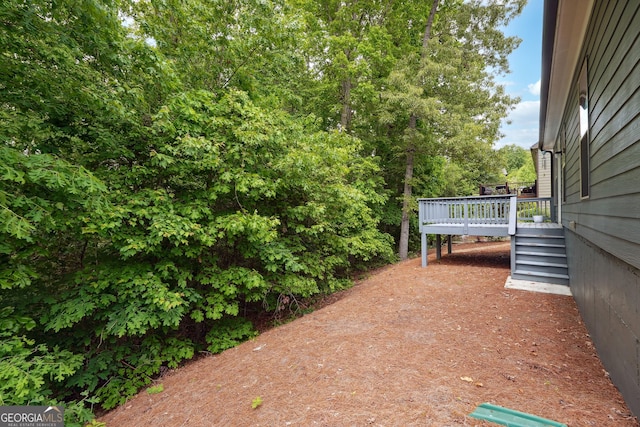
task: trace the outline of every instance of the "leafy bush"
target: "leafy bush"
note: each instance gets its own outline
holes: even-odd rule
[[[45,344],[36,344],[34,340],[18,334],[23,330],[29,330],[35,328],[35,323],[31,318],[13,315],[13,307],[3,307],[0,312],[0,405],[13,405],[42,404],[51,398],[52,393],[49,387],[52,381],[61,381],[73,374],[81,366],[82,357],[58,348],[49,349]]]
[[[0,17],[12,24],[0,28],[5,55],[0,56],[0,77],[2,90],[0,141],[0,304],[0,400],[6,404],[66,402],[66,424],[79,425],[91,420],[91,405],[98,403],[105,409],[114,407],[151,382],[162,370],[175,368],[201,350],[221,351],[255,334],[249,322],[239,316],[246,303],[270,307],[283,296],[304,297],[348,287],[351,270],[393,258],[391,237],[379,231],[379,212],[385,202],[377,159],[363,155],[360,141],[343,133],[322,131],[309,120],[300,120],[274,107],[260,107],[245,93],[225,86],[212,90],[191,90],[208,85],[184,84],[160,51],[129,35],[119,20],[119,2],[24,2],[11,0],[0,5]]]
[[[110,189],[109,193],[92,175],[73,174],[76,181],[61,181],[61,203],[76,206],[78,215],[57,223],[54,215],[32,227],[33,236],[44,236],[50,229],[56,233],[51,246],[67,240],[65,247],[44,250],[58,257],[46,260],[46,268],[28,269],[24,280],[11,281],[38,291],[30,302],[14,294],[3,294],[4,301],[14,301],[21,311],[34,302],[39,322],[33,333],[45,344],[37,349],[45,356],[46,344],[58,343],[54,353],[73,361],[65,372],[52,379],[50,395],[74,399],[92,395],[106,409],[116,406],[146,385],[164,368],[174,368],[204,347],[215,353],[255,335],[249,322],[237,317],[244,303],[276,300],[282,295],[305,297],[321,292],[331,292],[349,285],[348,274],[354,266],[392,258],[390,237],[377,231],[378,221],[372,208],[385,202],[372,185],[378,170],[373,159],[359,157],[359,142],[343,134],[321,132],[293,120],[282,112],[267,112],[254,105],[244,93],[231,91],[221,96],[194,90],[174,96],[153,118],[146,132],[149,154],[136,157],[136,167],[114,167],[116,159],[93,171]],[[18,235],[13,231],[16,245],[4,251],[18,261],[14,266],[28,268],[27,257],[20,258],[17,247],[42,251],[43,245],[31,245],[29,234]],[[37,200],[51,211],[58,209],[53,200]],[[19,344],[33,344],[26,339],[12,342],[12,352],[18,352]],[[74,189],[81,178],[94,186]],[[42,386],[41,382],[28,385],[32,392]],[[201,330],[190,338],[188,328]],[[95,187],[96,197],[87,197]]]
[[[217,322],[216,328],[212,328],[206,336],[206,340],[208,344],[207,350],[213,353],[218,353],[233,347],[247,339],[255,337],[257,334],[253,328],[252,323],[246,319],[234,317],[229,317]]]

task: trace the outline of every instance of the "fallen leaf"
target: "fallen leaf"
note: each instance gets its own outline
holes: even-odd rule
[[[263,402],[261,397],[259,396],[257,396],[257,397],[253,399],[251,407],[253,408],[251,409],[256,409],[261,406]]]
[[[473,381],[474,380],[470,377],[466,377],[466,376],[464,377],[460,377],[461,380],[467,382],[472,383]]]

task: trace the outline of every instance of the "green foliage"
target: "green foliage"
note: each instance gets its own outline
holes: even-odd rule
[[[283,114],[267,114],[252,104],[245,94],[232,91],[219,98],[206,91],[181,92],[153,117],[154,150],[135,170],[123,171],[124,180],[138,183],[138,191],[111,191],[111,209],[101,215],[86,217],[84,231],[112,244],[95,250],[99,263],[79,270],[74,276],[74,285],[63,291],[44,318],[47,328],[62,334],[80,324],[94,330],[94,334],[113,343],[110,351],[103,347],[91,357],[86,374],[73,378],[73,386],[94,389],[104,407],[112,407],[146,384],[163,363],[173,359],[174,364],[193,355],[175,343],[162,342],[163,354],[151,338],[179,328],[186,322],[202,322],[212,326],[206,337],[209,351],[218,352],[254,335],[249,323],[236,318],[241,303],[266,299],[269,294],[311,295],[344,287],[346,274],[354,264],[391,257],[389,239],[376,229],[377,222],[369,205],[385,200],[365,185],[377,170],[374,161],[357,158],[358,142],[340,134],[312,133]],[[140,361],[133,348],[128,348],[120,339],[140,336],[147,355],[157,353],[156,359]],[[121,360],[124,365],[115,370],[105,360]]]
[[[503,162],[507,173],[512,173],[520,168],[525,165],[531,156],[530,152],[522,147],[514,144],[510,144],[503,147],[497,150],[499,156],[501,156]]]
[[[494,173],[497,167],[491,145],[497,140],[501,120],[515,102],[494,79],[494,74],[508,71],[507,55],[518,45],[518,38],[505,36],[499,29],[521,11],[525,1],[509,2],[451,1],[439,2],[432,26],[427,25],[433,2],[407,1],[401,3],[364,1],[351,2],[311,1],[297,0],[306,28],[304,38],[314,74],[304,91],[310,101],[306,106],[326,128],[343,130],[363,140],[363,153],[379,158],[388,202],[383,209],[384,227],[395,236],[402,217],[401,204],[413,198],[410,191],[415,185],[416,195],[475,194],[478,184]],[[421,163],[446,158],[447,166],[464,172],[463,180],[448,179],[440,174],[443,168],[436,170]],[[408,213],[412,213],[411,202],[404,205]]]
[[[219,353],[257,335],[251,322],[245,319],[234,317],[227,317],[215,323],[215,327],[210,330],[206,337],[208,345],[207,350],[213,353]]]
[[[511,144],[500,148],[497,152],[505,166],[504,167],[507,172],[507,178],[509,182],[521,182],[519,183],[533,182],[537,179],[534,162],[531,153],[531,151],[519,146]]]
[[[103,408],[110,409],[123,403],[140,389],[152,383],[153,377],[159,373],[162,366],[169,368],[176,368],[184,360],[192,358],[194,354],[194,345],[189,339],[174,337],[162,337],[159,332],[157,335],[150,335],[142,339],[106,339],[89,350],[82,370],[77,372],[65,382],[66,386],[83,390],[88,394],[96,397]]]
[[[157,384],[159,385],[152,386],[148,388],[146,390],[148,394],[158,394],[164,391],[164,387],[163,384]]]
[[[136,19],[132,29],[142,38],[151,37],[157,45],[157,50],[175,65],[174,69],[186,89],[217,91],[233,88],[246,92],[256,102],[280,105],[295,105],[301,102],[299,88],[303,88],[305,82],[292,77],[304,75],[306,66],[304,55],[298,45],[300,37],[298,14],[283,1],[241,0],[230,2],[212,2],[201,0],[192,0],[188,2],[159,2],[145,0],[129,2],[128,14]]]
[[[80,214],[89,210],[97,211],[103,207],[101,196],[105,186],[85,169],[71,164],[48,154],[30,154],[5,146],[0,146],[0,225],[0,260],[4,260],[0,267],[0,289],[24,288],[29,286],[39,273],[27,260],[47,252],[46,236],[63,232],[78,232],[81,225],[80,219],[74,215],[68,215],[72,212]]]
[[[511,182],[518,182],[531,183],[537,180],[537,174],[535,169],[533,160],[529,154],[526,162],[518,169],[510,173],[507,178]]]
[[[0,311],[0,405],[14,405],[43,404],[53,397],[50,387],[52,382],[59,382],[72,375],[82,365],[82,356],[73,354],[57,347],[49,348],[43,344],[36,344],[35,340],[28,338],[21,333],[33,329],[36,325],[32,319],[15,313],[13,307],[4,306]]]
[[[537,175],[536,170],[535,170],[533,161],[532,161],[522,166],[524,167],[520,168],[518,172],[519,178],[522,181],[528,182],[532,182],[537,179]]]
[[[94,170],[111,189],[100,209],[81,209],[71,229],[57,227],[57,231],[86,240],[81,256],[91,256],[91,263],[78,262],[70,273],[49,276],[57,283],[57,293],[35,295],[45,333],[54,333],[70,349],[84,353],[84,368],[63,381],[65,388],[95,396],[103,408],[112,408],[152,381],[162,366],[174,367],[193,356],[196,346],[190,340],[178,337],[175,332],[188,323],[204,323],[209,331],[205,340],[210,351],[220,351],[254,335],[251,323],[235,318],[242,303],[267,299],[270,294],[307,296],[344,287],[347,272],[361,262],[391,258],[389,238],[378,231],[371,206],[385,202],[370,185],[376,183],[377,166],[372,160],[358,158],[359,142],[349,137],[312,130],[280,113],[267,113],[254,105],[244,93],[231,91],[220,97],[204,90],[178,93],[152,117],[147,135],[153,142],[146,155],[138,158],[136,168],[98,168]],[[82,208],[89,207],[91,188],[84,188],[84,198],[75,202],[74,182],[65,183],[66,196]],[[46,289],[48,284],[41,279],[30,286]]]

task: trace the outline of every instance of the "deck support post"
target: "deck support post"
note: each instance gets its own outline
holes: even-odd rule
[[[436,259],[439,260],[440,260],[442,256],[441,245],[441,236],[442,235],[438,234],[436,236]]]
[[[516,270],[516,252],[517,248],[516,243],[516,236],[512,234],[510,241],[511,246],[510,253],[510,271],[513,275]]]
[[[421,233],[421,249],[422,263],[422,267],[427,267],[427,261],[428,245],[427,236],[425,232]]]
[[[448,235],[448,254],[451,254],[452,252],[452,235]]]

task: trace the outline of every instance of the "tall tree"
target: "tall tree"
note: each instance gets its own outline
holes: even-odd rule
[[[265,1],[257,0],[212,1],[196,0],[186,2],[177,0],[159,1],[130,1],[129,13],[133,19],[132,27],[140,37],[157,46],[157,50],[172,63],[175,71],[186,88],[218,91],[234,88],[247,92],[256,103],[270,103],[290,109],[296,109],[301,101],[301,92],[306,83],[306,65],[300,44],[304,38],[301,33],[300,19],[284,1],[274,0]]]
[[[503,158],[501,159],[505,162],[505,166],[507,173],[512,172],[522,167],[527,161],[531,156],[531,152],[519,146],[514,144],[510,144],[503,147],[498,150],[498,154]]]
[[[413,166],[416,152],[428,150],[455,160],[468,151],[467,146],[485,145],[488,149],[497,137],[499,122],[514,100],[506,95],[501,87],[496,85],[492,73],[508,71],[507,55],[518,45],[518,39],[505,37],[503,33],[494,29],[505,24],[520,11],[525,1],[512,3],[475,1],[461,2],[434,1],[423,21],[425,30],[422,35],[419,49],[407,55],[389,76],[389,88],[383,95],[386,100],[384,120],[393,124],[408,113],[402,145],[405,164],[402,217],[399,251],[402,260],[408,256],[409,221],[412,209]]]
[[[353,130],[361,123],[363,127],[369,127],[368,121],[377,104],[378,91],[376,87],[380,78],[386,75],[393,63],[395,48],[386,27],[390,15],[394,13],[392,0],[376,0],[337,2],[333,0],[310,1],[298,0],[290,3],[302,11],[306,28],[306,51],[308,67],[314,78],[313,85],[306,90],[310,101],[307,107],[321,118],[327,128],[335,128],[358,135],[358,130]]]
[[[408,258],[409,236],[409,217],[411,209],[410,204],[411,204],[415,153],[416,149],[415,142],[415,138],[417,130],[418,111],[411,111],[409,119],[407,133],[409,137],[409,143],[405,149],[406,155],[406,164],[404,178],[401,225],[399,245],[399,255],[401,260]],[[428,16],[423,36],[420,57],[420,62],[424,62],[428,52],[428,45],[430,40],[433,23],[438,7],[438,1],[434,0]]]
[[[417,184],[423,193],[439,195],[433,191],[444,185],[444,177],[433,168],[446,164],[434,159],[440,156],[453,163],[473,158],[476,165],[465,172],[465,182],[481,179],[495,165],[491,155],[500,120],[513,102],[494,81],[491,73],[507,71],[506,57],[517,45],[518,39],[506,37],[497,29],[520,11],[524,1],[510,2],[410,1],[399,3],[385,0],[348,2],[298,0],[292,4],[304,10],[309,50],[308,68],[317,77],[310,82],[307,109],[321,118],[326,127],[346,130],[363,141],[367,156],[372,154],[380,158],[388,192],[394,201],[398,198],[401,206],[397,209],[388,203],[385,224],[398,223],[399,252],[402,258],[408,254],[409,226],[415,204],[412,200],[413,188]],[[417,163],[420,175],[414,174]]]

